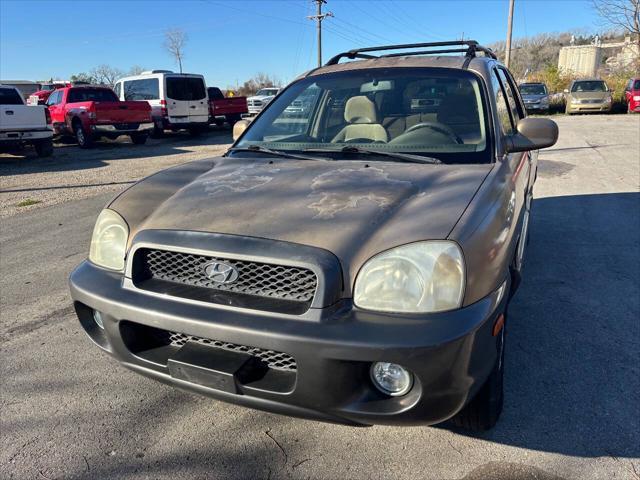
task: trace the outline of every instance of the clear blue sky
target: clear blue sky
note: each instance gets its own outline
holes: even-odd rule
[[[286,82],[316,64],[315,24],[306,18],[315,7],[310,0],[202,0],[160,1],[154,0],[70,1],[0,0],[0,79],[29,79],[68,78],[72,74],[88,70],[100,64],[108,64],[126,71],[134,64],[148,69],[157,68],[178,69],[162,47],[164,31],[175,26],[187,32],[185,71],[204,74],[209,85],[232,86],[259,72],[271,74]],[[508,0],[446,0],[369,0],[365,1],[329,0],[325,8],[336,16],[324,21],[323,43],[324,59],[335,53],[359,46],[453,39],[463,36],[487,43],[505,38]],[[571,30],[594,31],[599,29],[599,21],[587,0],[516,0],[514,37]]]

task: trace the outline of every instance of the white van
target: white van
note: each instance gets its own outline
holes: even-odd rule
[[[174,73],[167,70],[152,70],[138,75],[120,79],[115,85],[114,89],[120,100],[146,100],[151,105],[154,128],[153,132],[154,136],[159,136],[167,129],[174,130],[187,129],[193,133],[197,133],[208,128],[209,112],[207,90],[203,75]]]

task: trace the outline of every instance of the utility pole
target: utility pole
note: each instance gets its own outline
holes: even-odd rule
[[[505,67],[509,68],[511,53],[512,29],[514,9],[514,4],[515,0],[510,0],[509,7],[508,23],[507,32],[506,46],[505,59]]]
[[[318,14],[306,17],[309,19],[317,21],[317,33],[318,55],[318,67],[322,66],[322,21],[327,17],[333,17],[334,15],[330,12],[323,14],[322,11],[322,5],[328,2],[325,0],[311,0],[317,4],[317,13]]]

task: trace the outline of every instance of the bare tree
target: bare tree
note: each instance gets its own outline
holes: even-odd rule
[[[127,75],[130,76],[140,75],[145,69],[139,65],[135,65],[131,67],[128,72]]]
[[[186,33],[180,29],[170,29],[165,32],[165,37],[164,46],[167,51],[179,65],[180,73],[183,71],[182,64],[184,57],[184,50],[187,39]]]
[[[237,94],[243,96],[252,95],[262,88],[275,87],[279,87],[282,83],[276,78],[264,73],[259,73],[255,75],[255,76],[244,82],[242,86],[238,89]]]
[[[120,69],[104,64],[94,68],[90,71],[90,75],[99,83],[107,85],[112,86],[116,83],[116,81],[124,75]]]
[[[595,9],[604,21],[607,24],[615,29],[623,29],[634,37],[640,54],[640,0],[592,0]]]

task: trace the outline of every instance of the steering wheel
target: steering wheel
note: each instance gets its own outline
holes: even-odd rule
[[[428,128],[436,132],[446,136],[455,141],[453,142],[459,144],[464,144],[462,139],[449,127],[443,123],[433,122],[421,122],[411,127],[401,134],[404,135],[424,128]]]

